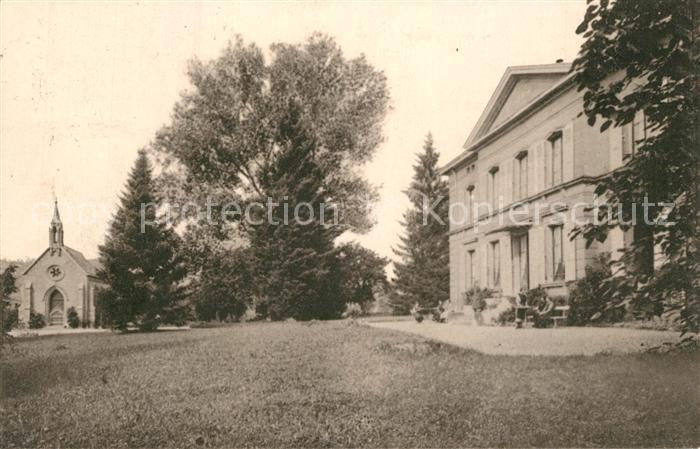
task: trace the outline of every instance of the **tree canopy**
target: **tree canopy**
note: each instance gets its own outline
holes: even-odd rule
[[[376,190],[360,174],[361,165],[368,162],[382,139],[382,122],[388,108],[389,97],[385,76],[370,65],[363,55],[349,60],[332,38],[315,33],[303,44],[273,44],[268,60],[261,49],[238,38],[227,46],[218,58],[208,62],[192,61],[188,73],[193,88],[183,94],[173,111],[171,123],[159,131],[151,148],[162,163],[161,188],[171,201],[182,203],[193,200],[203,204],[206,197],[214,197],[216,202],[236,202],[241,210],[254,203],[277,204],[265,210],[258,208],[248,217],[239,214],[232,220],[206,220],[178,217],[187,221],[191,231],[221,240],[241,238],[250,246],[251,270],[255,286],[255,307],[261,315],[276,319],[291,317],[302,319],[338,317],[343,309],[336,237],[346,231],[366,232],[373,224],[366,211],[369,204],[377,199]],[[337,214],[338,220],[322,220],[321,213],[325,210],[328,218]]]
[[[597,222],[578,229],[589,241],[605,239],[609,230],[616,227],[627,229],[629,220],[645,201],[656,205],[648,209],[648,220],[642,220],[638,211],[634,244],[623,254],[624,276],[612,276],[610,282],[618,303],[658,305],[652,309],[679,312],[685,331],[697,331],[700,327],[700,272],[698,194],[698,173],[699,167],[698,132],[700,105],[700,66],[698,42],[700,3],[694,0],[659,0],[652,3],[633,0],[589,0],[585,16],[577,31],[585,40],[572,68],[579,89],[584,91],[584,111],[591,126],[601,119],[601,132],[609,127],[629,124],[641,110],[646,118],[646,139],[639,141],[636,153],[620,168],[602,179],[596,190],[612,210],[623,210],[620,216],[601,209]],[[654,245],[663,253],[663,264],[655,269],[635,261],[652,256]]]
[[[268,198],[265,182],[276,168],[276,160],[288,150],[293,142],[285,138],[283,128],[288,125],[290,111],[294,110],[297,129],[303,132],[310,147],[309,157],[318,168],[324,201],[342,204],[342,227],[357,232],[367,231],[371,226],[363,205],[376,199],[376,191],[359,173],[360,166],[370,160],[382,138],[382,123],[388,108],[389,95],[385,75],[370,65],[363,55],[348,60],[332,38],[315,33],[304,44],[296,45],[279,43],[271,46],[269,62],[256,44],[246,44],[239,38],[227,46],[218,58],[207,62],[195,60],[190,63],[188,74],[193,88],[183,94],[173,111],[171,123],[158,132],[152,147],[166,166],[165,174],[177,179],[175,191],[183,191],[189,201],[195,193],[210,195],[220,192],[242,201]]]

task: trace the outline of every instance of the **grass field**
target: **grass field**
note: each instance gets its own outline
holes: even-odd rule
[[[20,340],[12,353],[5,352],[1,361],[2,393],[0,440],[2,447],[128,447],[353,446],[392,447],[519,446],[699,446],[700,394],[696,383],[700,377],[700,355],[696,353],[549,357],[493,356],[431,342],[409,335],[340,322],[325,323],[256,323],[225,328],[122,335],[103,334],[48,337]]]

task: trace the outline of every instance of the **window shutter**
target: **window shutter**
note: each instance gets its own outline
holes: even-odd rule
[[[563,182],[571,181],[574,177],[574,150],[573,127],[573,120],[565,126],[563,130],[563,141],[562,158],[563,167],[562,178]]]
[[[513,174],[513,165],[506,162],[502,163],[502,169],[498,172],[499,184],[500,184],[499,189],[500,194],[502,197],[502,205],[507,206],[513,200],[512,185],[511,178]]]
[[[494,274],[494,287],[501,287],[501,265],[500,242],[496,241],[493,247],[494,251],[493,250],[494,256],[493,266]]]
[[[530,282],[529,277],[530,276],[529,269],[529,249],[528,247],[529,239],[527,235],[520,236],[520,266],[521,270],[520,277],[520,286],[529,289]]]
[[[517,159],[513,159],[512,170],[512,200],[517,201],[521,199],[523,195],[520,191],[520,171],[519,162],[521,162]]]
[[[565,281],[571,281],[576,280],[576,240],[570,241],[569,234],[573,228],[573,223],[568,223],[564,225],[563,240],[564,261],[565,267]],[[577,239],[582,237],[578,236]]]
[[[550,141],[547,141],[543,143],[544,152],[543,150],[543,168],[544,190],[552,186],[552,172],[551,168],[552,150],[552,145]]]
[[[493,277],[492,273],[493,267],[493,247],[490,242],[489,244],[488,242],[487,251],[487,280],[486,285],[490,287],[493,286],[492,281]]]
[[[540,186],[541,178],[538,174],[539,163],[541,143],[536,143],[531,146],[528,156],[529,157],[528,168],[528,195],[531,196],[537,194],[541,190]]]
[[[612,127],[608,129],[609,159],[609,170],[612,171],[622,166],[623,146],[623,127]]]
[[[464,277],[464,289],[462,290],[466,291],[469,287],[470,283],[470,268],[471,266],[470,253],[467,249],[464,254],[464,271],[463,269]]]
[[[643,140],[646,136],[646,130],[645,115],[643,110],[638,110],[640,111],[636,111],[633,123],[633,136],[634,140],[633,144],[633,148],[638,148],[642,144],[641,140]]]
[[[520,181],[520,185],[519,189],[520,193],[520,199],[524,198],[528,196],[529,182],[531,182],[529,176],[529,168],[528,155],[526,155],[519,160]]]
[[[621,140],[622,154],[623,158],[632,155],[633,151],[633,142],[632,130],[633,126],[631,122],[627,124],[622,126],[621,129]]]
[[[533,228],[528,231],[529,254],[531,254],[530,273],[531,286],[535,286],[543,282],[544,282],[544,265],[541,258],[543,253],[544,244],[543,240],[544,236],[544,229],[541,227]]]

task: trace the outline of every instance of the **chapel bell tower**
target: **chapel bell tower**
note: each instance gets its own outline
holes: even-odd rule
[[[55,200],[53,217],[50,225],[49,234],[49,246],[53,252],[55,250],[59,250],[64,246],[63,239],[64,235],[63,230],[63,226],[60,217],[57,204],[57,200]]]

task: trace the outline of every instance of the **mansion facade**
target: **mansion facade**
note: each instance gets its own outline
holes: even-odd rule
[[[64,245],[64,232],[57,205],[55,204],[53,217],[49,229],[49,246],[38,258],[23,269],[17,284],[20,290],[19,320],[23,323],[28,323],[32,312],[42,314],[48,326],[68,327],[67,313],[70,308],[74,308],[81,323],[85,327],[94,326],[96,321],[95,299],[97,290],[105,285],[97,277],[97,267],[83,256],[81,252]]]
[[[450,213],[450,301],[458,310],[464,303],[464,292],[474,286],[487,287],[495,291],[497,296],[514,296],[523,290],[543,286],[551,296],[568,295],[568,283],[584,276],[586,267],[602,252],[609,252],[614,258],[631,235],[618,229],[612,230],[604,243],[594,242],[589,248],[581,235],[570,241],[569,235],[576,225],[592,214],[585,207],[595,202],[594,190],[600,177],[622,166],[626,157],[634,152],[635,142],[644,137],[646,130],[642,113],[632,123],[620,128],[612,127],[601,133],[598,127],[589,126],[583,112],[583,92],[579,92],[569,71],[570,63],[509,67],[465,144],[463,152],[440,170],[449,177]]]

